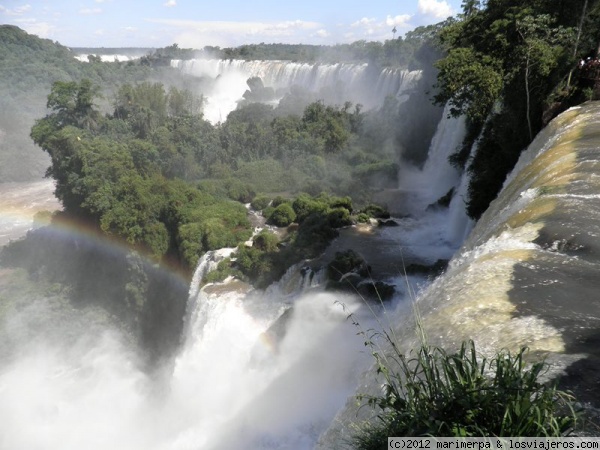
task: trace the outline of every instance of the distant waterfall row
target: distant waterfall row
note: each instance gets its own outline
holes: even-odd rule
[[[209,106],[219,104],[219,117],[211,118],[212,111],[208,112],[207,118],[213,122],[224,120],[228,112],[234,109],[236,103],[248,88],[246,81],[252,77],[260,77],[265,85],[274,89],[281,95],[294,85],[317,94],[322,99],[329,103],[342,104],[346,101],[362,104],[365,108],[373,108],[382,104],[387,96],[394,96],[400,98],[409,93],[421,76],[421,71],[411,71],[393,68],[378,68],[368,64],[314,64],[283,61],[258,61],[203,59],[191,60],[172,60],[171,65],[190,75],[215,81],[217,86],[207,94]],[[215,102],[214,98],[221,99]]]

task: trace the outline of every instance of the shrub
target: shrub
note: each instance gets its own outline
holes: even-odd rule
[[[277,246],[279,239],[275,234],[268,231],[263,230],[254,238],[253,242],[255,247],[263,251],[272,252],[277,250]]]
[[[258,195],[252,200],[251,204],[252,210],[253,208],[256,212],[257,211],[263,210],[268,207],[271,202],[271,198],[262,195]]]
[[[255,195],[255,192],[253,188],[250,184],[244,183],[238,180],[232,179],[227,181],[227,194],[229,198],[238,201],[242,203],[247,203],[251,202]]]
[[[349,249],[344,251],[335,253],[335,258],[327,265],[327,275],[330,280],[339,281],[342,276],[350,272],[354,272],[358,274],[362,277],[366,277],[369,276],[369,271],[365,261],[358,253],[351,249]]]
[[[204,283],[213,283],[220,282],[226,279],[228,276],[237,274],[235,270],[233,270],[230,258],[226,258],[218,263],[217,268],[205,275],[202,281]]]
[[[370,216],[367,214],[362,212],[360,213],[359,213],[357,217],[357,221],[360,223],[369,223],[370,219]]]
[[[272,206],[275,207],[275,208],[284,203],[291,203],[291,201],[281,196],[277,196],[273,199],[272,204]]]
[[[353,211],[352,200],[350,197],[346,196],[347,197],[331,197],[329,200],[329,204],[331,208],[342,208],[346,209],[350,213]]]
[[[332,209],[327,212],[327,217],[329,224],[332,228],[340,228],[346,226],[352,225],[352,221],[350,217],[350,211],[347,209],[342,207],[338,207]]]
[[[287,203],[284,203],[275,208],[275,209],[268,219],[269,223],[279,227],[285,227],[293,223],[296,219],[296,214],[291,206]]]
[[[390,219],[390,214],[386,208],[382,206],[374,204],[370,204],[361,210],[361,212],[371,218]]]
[[[363,396],[369,406],[377,410],[376,422],[362,427],[354,437],[354,447],[360,449],[387,449],[387,436],[560,436],[576,422],[576,415],[568,405],[573,398],[553,387],[542,384],[538,379],[545,366],[544,362],[539,362],[526,369],[524,358],[527,349],[522,349],[515,355],[503,350],[489,361],[484,357],[478,356],[473,341],[464,342],[458,352],[449,354],[442,349],[423,344],[414,356],[404,356],[392,343],[393,355],[387,358],[374,351],[379,373],[385,376],[384,393],[380,396]],[[367,345],[373,345],[369,338]]]
[[[274,281],[274,273],[278,272],[278,268],[273,265],[273,260],[270,254],[254,247],[247,247],[242,245],[238,247],[236,263],[236,268],[250,280],[252,281],[254,285],[260,288],[265,288]]]
[[[300,225],[294,241],[294,248],[306,258],[312,258],[324,251],[331,241],[339,235],[336,229],[331,227],[327,218],[324,214],[315,213],[310,215]]]
[[[296,218],[297,222],[300,224],[310,215],[314,213],[320,213],[324,212],[328,209],[329,205],[326,201],[320,201],[311,197],[307,194],[300,194],[293,203],[292,205],[297,217]]]
[[[168,252],[169,244],[169,233],[165,226],[162,222],[152,222],[144,227],[143,232],[143,240],[146,247],[155,258],[160,258]]]
[[[272,206],[274,205],[270,205],[263,209],[262,212],[262,216],[268,219],[271,216],[275,209],[276,208]]]
[[[262,192],[275,192],[282,191],[289,188],[289,181],[286,176],[286,171],[280,162],[272,159],[266,159],[243,163],[239,169],[235,173],[235,177],[243,182],[247,183]]]
[[[200,223],[194,222],[181,225],[178,229],[177,237],[179,252],[179,254],[187,266],[191,268],[195,267],[200,256],[204,251],[202,244],[202,237],[203,235]]]

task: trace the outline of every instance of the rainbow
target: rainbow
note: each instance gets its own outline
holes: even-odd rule
[[[53,239],[73,242],[78,246],[92,247],[110,256],[121,257],[131,252],[132,248],[122,240],[100,232],[97,228],[83,222],[71,220],[56,214],[63,207],[53,194],[55,183],[51,180],[44,181],[0,183],[0,247],[23,237],[32,229],[43,226],[45,234]],[[165,271],[178,282],[188,286],[191,277],[179,265],[161,262],[160,269]],[[144,255],[140,254],[145,261],[155,266],[157,262]],[[55,214],[40,218],[37,214],[45,211]]]

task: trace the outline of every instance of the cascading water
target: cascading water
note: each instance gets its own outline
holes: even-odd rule
[[[126,339],[118,330],[107,331],[97,316],[65,320],[47,312],[49,307],[41,302],[10,319],[9,330],[36,329],[40,338],[27,341],[0,374],[0,418],[8,431],[0,432],[0,448],[30,448],[95,449],[116,448],[161,450],[246,448],[261,449],[311,449],[355,388],[362,373],[373,360],[364,347],[365,338],[347,317],[351,312],[363,331],[388,326],[391,310],[407,308],[402,298],[413,289],[406,283],[426,283],[420,276],[401,277],[404,262],[432,263],[451,256],[457,245],[446,240],[447,209],[427,210],[424,206],[416,215],[397,220],[397,227],[380,227],[363,236],[359,231],[350,239],[345,231],[332,247],[347,245],[375,262],[372,267],[398,288],[396,298],[383,311],[379,307],[345,295],[322,292],[319,284],[323,271],[313,272],[301,264],[267,292],[255,291],[240,281],[197,289],[200,278],[218,259],[213,252],[202,258],[191,286],[183,348],[168,374],[152,379],[139,369],[134,355],[127,350]],[[45,329],[57,329],[56,335],[68,335],[70,339],[45,339]],[[417,184],[419,198],[431,198],[422,184]],[[456,121],[439,128],[437,133],[448,132]],[[441,164],[447,164],[447,154],[435,156]],[[435,151],[453,152],[451,144]],[[417,173],[433,174],[430,168]],[[47,318],[41,327],[38,318]]]
[[[203,59],[191,60],[173,60],[170,64],[188,74],[198,77],[204,77],[214,80],[214,85],[205,93],[206,101],[204,108],[205,118],[214,123],[224,121],[230,111],[234,110],[248,88],[246,81],[252,77],[260,77],[265,85],[273,88],[280,93],[279,97],[292,86],[298,86],[315,93],[327,102],[339,104],[348,101],[361,104],[367,108],[379,107],[387,96],[394,96],[402,100],[404,95],[408,94],[421,76],[421,72],[389,68],[375,69],[366,64],[319,64],[297,63],[285,61],[254,61]]]
[[[479,351],[488,357],[503,348],[515,351],[526,345],[535,359],[544,357],[550,369],[546,377],[562,376],[563,387],[572,390],[582,403],[589,402],[597,409],[600,404],[600,392],[597,375],[600,368],[598,337],[600,333],[600,303],[596,298],[600,265],[600,214],[600,199],[597,169],[600,162],[598,143],[600,136],[600,103],[595,102],[563,113],[536,137],[506,181],[502,191],[477,224],[445,273],[420,294],[416,303],[429,344],[455,350],[462,340],[473,339]],[[357,421],[357,409],[351,401],[339,414],[334,424],[323,436],[318,448],[329,449],[351,433],[350,424]],[[413,317],[396,316],[394,322],[400,351],[405,352],[419,345]],[[359,389],[361,393],[378,394],[380,379],[372,372],[366,375]]]
[[[366,336],[356,336],[357,329],[345,319],[350,311],[363,330],[380,328],[387,319],[376,312],[381,308],[348,297],[320,292],[318,282],[321,276],[303,262],[290,269],[280,281],[262,294],[239,284],[228,287],[207,286],[189,301],[196,307],[190,326],[194,331],[190,334],[183,353],[178,359],[171,383],[171,400],[177,403],[193,397],[199,402],[188,428],[179,431],[177,441],[181,448],[200,448],[217,449],[234,447],[311,449],[357,382],[360,373],[371,361],[369,354],[361,353]],[[402,260],[402,252],[409,261],[432,262],[450,257],[456,247],[443,239],[448,211],[423,209],[418,216],[397,220],[397,226],[377,230],[378,238],[387,247],[388,257],[375,247],[379,261]],[[462,132],[462,121],[453,120],[438,128],[438,136],[432,145],[432,153],[440,164],[448,164],[447,159]],[[401,297],[410,294],[400,266],[395,273],[390,273],[389,281],[397,286],[398,297],[387,307],[393,309]],[[432,184],[457,183],[458,176],[446,177],[447,170],[434,171],[428,166],[420,174],[445,177]],[[349,245],[370,257],[345,234],[333,247]],[[456,137],[447,146],[441,145],[439,134]],[[198,265],[198,272],[204,272],[209,256]],[[417,281],[424,284],[425,279],[409,277],[409,283]],[[417,194],[426,196],[423,182]],[[400,308],[405,309],[405,302],[400,302]],[[451,132],[453,126],[459,130]]]
[[[407,166],[401,166],[399,176],[400,190],[415,193],[418,207],[423,208],[435,202],[458,185],[460,177],[460,172],[449,164],[448,159],[461,145],[465,135],[465,117],[454,118],[449,115],[449,106],[446,106],[431,143],[427,159],[422,170],[417,170]]]

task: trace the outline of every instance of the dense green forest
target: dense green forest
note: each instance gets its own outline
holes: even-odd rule
[[[406,68],[413,70],[422,69],[427,62],[422,56],[426,50],[423,45],[435,32],[438,26],[430,26],[426,27],[419,27],[409,32],[404,36],[382,42],[361,40],[348,44],[339,44],[331,46],[298,44],[252,44],[231,48],[206,47],[195,55],[199,56],[215,57],[223,59],[267,60],[284,60],[298,62],[345,63],[362,63],[367,62],[381,66],[386,66]]]
[[[176,44],[163,48],[156,49],[142,48],[94,48],[72,47],[72,51],[77,54],[128,55],[142,55],[143,64],[167,64],[173,59],[211,58],[216,59],[273,60],[313,63],[369,63],[384,67],[400,67],[412,70],[423,69],[428,62],[423,56],[427,50],[424,43],[431,39],[441,25],[433,26],[419,27],[414,30],[407,32],[405,36],[387,40],[383,42],[359,40],[349,44],[323,45],[270,43],[250,44],[226,48],[207,46],[201,49],[181,48]]]
[[[468,203],[468,214],[477,219],[497,195],[507,174],[514,166],[520,154],[539,131],[552,117],[571,106],[599,96],[594,91],[596,73],[591,75],[577,65],[582,58],[596,58],[600,39],[600,3],[593,0],[524,1],[520,0],[463,0],[463,15],[442,27],[435,39],[446,56],[434,63],[439,71],[435,101],[439,104],[451,103],[453,115],[465,114],[469,123],[469,132],[463,146],[452,158],[457,165],[466,166],[471,174]],[[467,161],[471,147],[478,138],[478,149],[471,160]]]
[[[403,151],[417,164],[422,163],[429,140],[414,132],[416,120],[429,124],[429,135],[433,130],[428,114],[439,118],[438,109],[429,106],[422,115],[402,115],[397,99],[390,98],[380,110],[364,112],[359,104],[327,105],[302,89],[294,89],[275,107],[245,101],[220,124],[213,125],[203,119],[200,82],[170,68],[170,58],[189,57],[188,51],[175,45],[157,50],[134,62],[104,63],[92,56],[86,64],[75,60],[73,52],[57,43],[31,36],[14,26],[0,26],[4,111],[11,111],[0,125],[12,134],[3,142],[4,180],[12,180],[22,166],[32,176],[28,135],[50,158],[38,162],[37,169],[50,165],[46,173],[56,181],[56,194],[65,207],[51,219],[57,223],[75,221],[92,232],[126,244],[131,250],[118,256],[103,254],[72,237],[59,244],[46,236],[43,229],[7,247],[2,254],[2,264],[25,267],[38,281],[63,284],[76,304],[98,303],[127,322],[137,338],[157,357],[178,343],[188,288],[167,283],[158,268],[165,263],[190,276],[200,256],[210,249],[240,245],[238,258],[224,262],[208,279],[215,280],[232,273],[261,287],[279,278],[290,264],[319,255],[337,234],[337,228],[386,213],[367,205],[372,191],[397,185],[398,160]],[[253,247],[241,245],[253,234],[244,204],[251,202],[274,226],[285,227],[294,223],[285,233],[262,233],[255,237]],[[407,101],[419,102],[418,96]]]
[[[462,14],[441,24],[417,29],[401,38],[380,43],[361,42],[330,47],[259,44],[230,49],[207,48],[200,54],[226,58],[355,61],[424,69],[420,87],[432,100],[424,103],[424,94],[412,95],[401,110],[398,100],[390,97],[378,110],[366,111],[355,104],[329,105],[300,89],[292,89],[276,107],[246,100],[217,126],[204,120],[201,80],[189,78],[169,66],[171,58],[189,58],[198,54],[175,45],[153,51],[135,62],[105,63],[93,57],[85,64],[75,59],[71,50],[50,41],[39,39],[11,26],[0,26],[1,128],[12,132],[2,134],[0,176],[5,180],[18,178],[21,170],[30,176],[49,164],[48,174],[56,181],[56,194],[65,207],[53,220],[75,220],[99,234],[126,244],[131,251],[109,267],[99,255],[90,267],[90,251],[72,243],[57,249],[38,234],[6,248],[2,260],[27,267],[33,273],[45,273],[49,279],[74,284],[73,295],[85,296],[81,277],[67,277],[52,265],[53,254],[70,255],[72,272],[95,271],[97,284],[112,283],[112,290],[101,295],[106,307],[130,317],[139,325],[141,340],[154,340],[157,353],[178,343],[178,324],[185,307],[185,291],[156,285],[158,264],[172,264],[189,277],[199,258],[208,250],[239,246],[237,257],[224,261],[205,281],[215,281],[233,273],[261,288],[278,279],[292,263],[321,254],[339,228],[386,212],[369,204],[374,191],[398,185],[398,166],[402,160],[421,165],[441,109],[432,105],[451,104],[453,115],[465,115],[469,125],[466,139],[451,160],[471,173],[467,213],[477,219],[496,195],[522,150],[552,117],[568,107],[594,97],[595,82],[577,62],[582,58],[595,57],[600,36],[600,2],[588,0],[568,1],[464,0]],[[251,248],[243,244],[253,235],[245,205],[249,203],[284,233],[263,232],[254,237]],[[50,159],[31,159],[29,135]],[[163,333],[156,329],[161,317],[170,314]],[[21,254],[28,249],[34,257],[27,262]],[[474,141],[478,150],[469,158]],[[43,255],[41,241],[50,249]],[[248,80],[250,90],[258,81]]]
[[[54,81],[79,81],[85,77],[102,88],[102,97],[99,101],[99,107],[104,110],[108,110],[114,93],[120,84],[148,81],[158,81],[192,89],[194,79],[183,77],[175,69],[139,62],[105,63],[95,60],[90,63],[76,60],[72,51],[58,43],[31,35],[17,27],[9,25],[0,25],[0,178],[4,181],[18,181],[36,179],[42,177],[49,163],[48,159],[33,144],[29,136],[29,131],[35,120],[46,113],[46,98]]]

